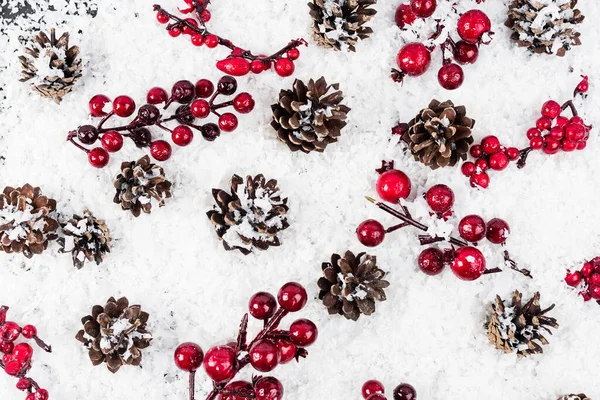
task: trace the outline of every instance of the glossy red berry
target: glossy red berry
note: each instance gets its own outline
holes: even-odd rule
[[[172,139],[173,143],[179,146],[187,146],[192,142],[193,138],[193,131],[188,127],[183,125],[179,125],[173,129],[172,134]]]
[[[294,321],[290,326],[289,331],[290,339],[292,343],[299,347],[307,347],[314,343],[318,336],[318,330],[315,324],[311,321],[305,318]]]
[[[561,108],[560,104],[553,100],[549,100],[543,104],[541,112],[542,115],[551,119],[555,119],[561,112]]]
[[[489,163],[490,168],[494,170],[500,171],[505,169],[508,165],[509,164],[509,160],[508,156],[504,153],[503,152],[499,152],[490,156]]]
[[[9,341],[4,341],[0,342],[0,352],[5,354],[9,353],[13,353],[12,352],[14,348],[14,343]]]
[[[168,94],[165,89],[158,87],[153,87],[148,91],[147,96],[147,103],[154,105],[164,103],[168,100]]]
[[[436,0],[411,0],[410,3],[411,9],[416,16],[422,18],[427,18],[431,16],[435,12],[436,8]]]
[[[296,312],[302,309],[305,305],[307,301],[307,293],[303,286],[298,283],[294,282],[288,282],[282,286],[278,293],[277,299],[281,307],[285,310],[289,312]]]
[[[293,49],[288,50],[286,54],[289,59],[294,60],[298,59],[300,55],[300,51],[296,48],[291,48]]]
[[[4,325],[0,326],[0,338],[2,341],[13,342],[19,338],[21,331],[19,325],[14,322],[10,321],[5,321]]]
[[[12,357],[17,360],[22,364],[28,363],[31,359],[33,355],[33,348],[27,343],[18,343],[14,348],[12,353]]]
[[[417,394],[415,388],[411,385],[406,383],[402,383],[395,388],[393,394],[393,400],[417,400]]]
[[[254,74],[258,74],[262,72],[267,68],[265,68],[265,64],[262,60],[256,59],[252,61],[250,65],[251,70]]]
[[[588,76],[581,75],[583,76],[580,76],[583,78],[576,88],[576,92],[581,93],[585,93],[588,91],[589,87],[589,81]]]
[[[236,366],[237,362],[236,357],[236,353],[234,349],[228,346],[215,346],[206,352],[203,363],[205,371],[210,378],[217,383],[222,383],[232,379],[236,372]]]
[[[487,15],[481,11],[476,9],[465,12],[459,19],[457,29],[460,37],[468,43],[476,44],[480,42],[483,35],[491,30],[491,22]]]
[[[481,144],[482,150],[484,153],[489,155],[494,154],[500,151],[501,147],[500,141],[499,140],[496,136],[490,135],[483,138]]]
[[[540,117],[536,122],[536,127],[541,131],[549,130],[550,129],[552,124],[552,120],[546,117]]]
[[[196,82],[195,87],[195,92],[198,97],[203,98],[209,98],[214,92],[214,86],[212,82],[210,80],[206,79],[201,79]]]
[[[190,111],[193,116],[201,119],[205,118],[210,114],[211,110],[209,102],[203,99],[197,99],[192,102],[190,106]]]
[[[249,301],[249,313],[255,318],[260,320],[264,320],[272,317],[276,310],[277,306],[277,302],[275,298],[272,294],[265,292],[258,292],[251,297]]]
[[[196,93],[195,86],[193,83],[187,80],[181,80],[172,85],[171,92],[171,99],[176,102],[182,104],[187,104],[191,102],[195,96]]]
[[[518,148],[514,147],[510,147],[506,150],[506,154],[511,161],[517,160],[520,156],[520,152]]]
[[[464,74],[462,69],[459,64],[451,63],[442,66],[438,72],[438,82],[443,88],[448,90],[452,90],[456,89],[461,86],[464,80]]]
[[[198,28],[198,23],[195,19],[191,18],[186,18],[185,21],[189,24],[195,28]],[[182,33],[189,35],[195,34],[195,31],[189,27],[184,25]]]
[[[109,155],[105,148],[97,147],[93,149],[88,153],[88,160],[91,165],[96,168],[103,168],[108,164],[109,160]]]
[[[555,124],[560,127],[564,127],[569,123],[569,119],[563,116],[561,116],[559,115],[556,119]]]
[[[377,394],[383,394],[385,391],[383,384],[380,381],[376,380],[368,380],[363,384],[361,392],[364,399],[367,399],[370,395]]]
[[[552,128],[551,127],[549,134],[551,137],[557,140],[561,140],[564,137],[565,133],[563,128],[557,126]]]
[[[201,34],[192,34],[191,37],[191,42],[194,46],[198,47],[203,45],[204,43],[204,36]]]
[[[94,117],[102,117],[107,115],[107,113],[104,109],[105,105],[111,101],[107,96],[100,94],[94,96],[90,99],[89,104],[90,114]]]
[[[535,128],[529,128],[526,134],[528,139],[540,138],[542,135],[539,129]]]
[[[117,152],[122,148],[123,144],[123,136],[117,131],[112,130],[103,134],[101,141],[103,148],[109,152]]]
[[[486,235],[486,224],[484,220],[480,216],[476,215],[466,215],[459,223],[458,230],[461,237],[469,242],[477,242],[483,239]]]
[[[284,391],[283,386],[279,380],[273,377],[267,376],[269,377],[263,377],[258,379],[255,384],[254,387],[255,396],[256,400],[283,400]]]
[[[461,64],[470,64],[475,63],[478,57],[479,51],[477,45],[461,40],[456,43],[453,50],[453,54],[456,61]]]
[[[124,118],[131,116],[135,112],[136,106],[135,102],[132,98],[128,96],[123,95],[115,98],[113,102],[113,112],[117,115]]]
[[[209,22],[211,18],[211,14],[209,10],[205,9],[200,13],[200,17],[201,19],[204,23]]]
[[[253,344],[249,351],[250,362],[254,369],[261,372],[269,372],[275,368],[279,362],[280,358],[279,350],[276,344],[272,341],[268,339],[262,339]]]
[[[250,62],[242,57],[232,57],[222,60],[218,61],[216,65],[219,70],[227,74],[234,76],[244,76],[250,72]]]
[[[443,213],[451,209],[454,203],[454,193],[451,188],[446,185],[438,184],[430,188],[426,193],[426,199],[427,203],[431,209],[435,212],[439,213]]]
[[[159,23],[164,24],[168,23],[170,20],[169,16],[161,12],[158,12],[156,16],[157,20]]]
[[[194,343],[190,342],[186,342],[179,345],[176,349],[174,355],[174,359],[176,366],[182,370],[189,372],[195,371],[203,364],[204,354],[200,346]]]
[[[588,277],[594,272],[594,268],[592,264],[588,262],[587,262],[585,263],[584,263],[580,271],[583,276]]]
[[[234,114],[230,113],[225,113],[220,116],[218,120],[218,124],[221,130],[225,132],[229,132],[233,131],[237,128],[238,124],[238,120],[236,116]]]
[[[387,400],[387,396],[386,398],[383,394],[373,394],[368,397],[367,400]]]
[[[245,114],[251,112],[254,108],[255,104],[254,100],[250,94],[245,92],[242,92],[235,97],[233,101],[233,106],[236,111],[240,113]]]
[[[487,223],[486,238],[491,242],[495,244],[504,244],[506,241],[510,233],[510,228],[507,222],[499,218],[494,218]]]
[[[537,150],[541,149],[544,145],[544,139],[541,138],[541,137],[537,137],[530,140],[530,145],[531,149],[536,150]]]
[[[404,28],[405,25],[411,25],[416,20],[416,16],[413,12],[409,4],[402,4],[397,7],[395,14],[395,21],[396,25],[400,28]]]
[[[547,135],[543,137],[544,143],[544,145],[543,149],[544,153],[549,154],[556,154],[560,149],[560,145],[561,145],[560,141],[555,139],[548,135]]]
[[[215,35],[209,35],[205,37],[204,42],[206,46],[210,48],[214,48],[218,46],[219,42],[219,40],[217,36]]]
[[[589,278],[589,284],[592,285],[600,285],[600,273],[596,273],[598,272],[591,274]]]
[[[429,50],[421,43],[409,43],[404,45],[397,55],[396,62],[402,72],[409,76],[419,76],[426,72],[431,62],[431,55]]]
[[[577,142],[585,138],[586,132],[584,125],[577,123],[569,123],[564,129],[565,133],[565,137],[569,140]]]
[[[280,354],[280,364],[284,364],[289,362],[294,359],[296,354],[297,348],[293,343],[287,340],[278,340],[276,343],[278,347]]]
[[[469,246],[458,248],[455,252],[455,257],[453,262],[451,268],[455,275],[461,280],[470,281],[478,279],[486,269],[486,261],[482,253],[477,248]]]
[[[465,176],[469,177],[476,173],[477,169],[475,163],[468,161],[463,163],[461,167],[461,171]]]
[[[589,290],[589,292],[591,296],[594,300],[600,300],[600,286],[594,285],[590,285]]]
[[[251,383],[247,381],[235,381],[229,383],[225,386],[225,390],[232,392],[238,392],[246,394],[251,394],[255,391]],[[220,400],[248,400],[249,397],[245,396],[241,396],[230,394],[225,394],[221,393],[217,399]]]
[[[31,383],[29,379],[22,377],[18,380],[18,381],[16,385],[17,389],[22,390],[26,390],[30,388],[31,387]]]
[[[16,376],[22,372],[23,372],[26,366],[15,360],[10,360],[12,361],[5,362],[4,370],[8,375],[12,376]]]
[[[375,220],[371,219],[366,220],[359,225],[356,231],[357,237],[361,244],[368,247],[373,247],[377,246],[382,243],[385,237],[385,229],[382,224]]]
[[[481,145],[475,144],[469,149],[469,152],[472,157],[477,158],[481,157],[483,155],[483,151]]]
[[[578,145],[578,143],[566,139],[562,139],[564,140],[561,140],[561,146],[562,150],[566,152],[570,152],[576,150]]]
[[[377,192],[381,199],[389,202],[396,203],[401,199],[405,199],[410,195],[411,189],[411,182],[408,176],[403,172],[398,170],[392,169],[381,174],[377,180],[376,187]]]
[[[418,258],[418,266],[421,271],[428,275],[433,276],[439,274],[443,270],[445,266],[444,261],[444,256],[442,251],[436,248],[431,247],[426,249],[421,252]]]
[[[481,171],[486,171],[488,168],[489,170],[489,165],[486,159],[482,158],[476,160],[475,164],[478,170],[479,169]]]
[[[163,140],[156,140],[150,144],[150,152],[153,158],[159,161],[165,161],[169,159],[172,153],[172,149],[170,144]]]
[[[476,187],[487,188],[489,185],[489,176],[484,172],[480,172],[473,174],[470,178],[470,184],[472,187]]]
[[[294,63],[290,59],[284,58],[279,58],[275,63],[275,70],[278,75],[282,77],[286,77],[291,76],[294,72],[295,68]]]

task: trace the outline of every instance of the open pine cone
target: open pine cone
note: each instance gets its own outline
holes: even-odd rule
[[[571,394],[569,395],[565,395],[560,397],[558,400],[592,400],[589,398],[584,394]]]
[[[123,210],[129,210],[137,218],[141,212],[150,213],[152,208],[152,199],[156,200],[161,208],[165,203],[165,199],[171,197],[171,183],[165,178],[163,168],[155,164],[151,163],[149,156],[146,155],[137,161],[125,162],[121,163],[121,173],[114,179],[114,185],[116,192],[113,202],[119,204]]]
[[[31,258],[34,254],[40,254],[48,247],[48,241],[55,240],[58,236],[56,232],[60,225],[55,218],[56,210],[56,201],[41,194],[41,189],[27,184],[22,187],[15,188],[5,187],[3,192],[0,196],[0,250],[9,253],[23,253],[27,258]]]
[[[310,10],[310,14],[313,20],[313,36],[316,42],[320,45],[328,48],[332,48],[337,51],[341,50],[356,51],[355,46],[359,39],[367,39],[374,31],[369,27],[362,26],[367,22],[371,20],[377,11],[369,7],[377,2],[376,0],[313,0],[308,3]]]
[[[580,33],[575,30],[575,25],[580,24],[585,18],[576,7],[577,0],[513,0],[509,7],[508,16],[505,25],[514,31],[510,38],[521,47],[526,47],[532,52],[539,54],[555,54],[562,57],[571,47],[581,45]]]
[[[43,31],[35,36],[31,47],[25,49],[26,55],[19,56],[22,69],[20,82],[24,82],[32,80],[31,87],[43,97],[54,99],[57,103],[61,102],[63,96],[72,91],[74,84],[81,76],[81,70],[82,60],[77,58],[80,49],[76,46],[69,47],[69,33],[65,32],[57,40],[55,30],[52,27],[49,38]]]
[[[544,331],[552,335],[549,327],[557,329],[559,325],[555,319],[544,315],[554,308],[554,304],[542,311],[539,303],[540,293],[536,292],[532,298],[523,306],[522,301],[522,294],[516,290],[512,295],[512,302],[511,306],[506,306],[500,296],[496,296],[496,302],[492,306],[492,312],[486,325],[490,343],[500,350],[509,353],[516,351],[519,358],[544,352],[541,346],[549,343],[543,335]]]
[[[268,181],[260,174],[253,177],[247,176],[245,185],[243,179],[237,175],[232,175],[230,193],[219,189],[213,189],[212,194],[217,204],[214,209],[207,212],[208,217],[214,226],[218,236],[222,240],[225,250],[238,250],[246,255],[255,250],[265,250],[272,246],[280,246],[280,241],[276,234],[289,227],[286,217],[288,211],[287,198],[281,198],[280,191],[276,180],[272,179]]]
[[[103,261],[105,254],[110,252],[110,233],[104,221],[95,218],[90,211],[85,210],[83,216],[73,215],[73,218],[67,222],[62,224],[62,232],[65,235],[57,240],[62,247],[60,251],[64,253],[70,252],[72,255],[73,265],[79,269],[82,268],[86,260],[91,261],[95,261],[98,265]]]
[[[361,314],[370,315],[375,312],[375,301],[386,301],[384,289],[389,286],[389,282],[384,280],[385,272],[378,268],[376,264],[376,257],[361,252],[355,256],[351,251],[347,251],[342,258],[338,253],[331,256],[331,262],[322,263],[323,276],[317,281],[320,289],[319,298],[328,309],[329,314],[339,314],[348,319],[356,321]]]
[[[462,106],[456,106],[449,100],[442,103],[436,100],[432,100],[427,108],[420,111],[418,115],[408,123],[408,128],[402,136],[401,140],[405,142],[416,160],[421,162],[433,169],[456,165],[458,160],[466,160],[470,145],[474,142],[471,131],[476,121],[466,116],[466,108]]]
[[[88,348],[90,361],[96,366],[106,362],[108,370],[115,374],[122,365],[140,366],[142,359],[141,350],[150,346],[152,335],[145,327],[149,317],[148,313],[142,311],[139,305],[130,306],[127,298],[123,297],[118,300],[111,296],[104,307],[97,305],[93,306],[91,314],[81,319],[84,326],[76,335],[76,339],[84,344]]]
[[[295,80],[292,90],[280,90],[278,103],[271,106],[274,115],[271,125],[278,133],[279,140],[287,144],[292,151],[300,151],[307,153],[314,151],[323,152],[329,144],[337,142],[341,129],[346,126],[346,118],[350,108],[341,104],[344,98],[338,84],[328,85],[323,76],[315,82],[312,78],[307,85],[299,80]]]

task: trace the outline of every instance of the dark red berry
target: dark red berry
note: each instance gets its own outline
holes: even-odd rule
[[[362,389],[362,395],[364,399],[367,399],[370,395],[377,394],[382,394],[385,392],[383,384],[380,381],[376,380],[368,380],[363,384]]]
[[[489,155],[497,153],[501,149],[501,145],[499,140],[496,136],[490,135],[483,138],[481,143],[482,149],[484,153]]]
[[[90,112],[93,117],[102,117],[107,115],[107,113],[104,109],[105,105],[111,101],[106,95],[99,94],[92,97],[89,102],[89,106]]]
[[[429,206],[434,212],[439,213],[443,213],[451,209],[454,203],[454,193],[451,188],[443,184],[439,184],[432,187],[427,191],[426,196],[426,200]]]
[[[236,358],[236,351],[232,348],[228,346],[215,346],[206,352],[203,362],[204,368],[208,376],[216,383],[222,383],[232,379],[236,372],[237,361]]]
[[[229,96],[234,94],[237,89],[237,83],[236,79],[230,76],[223,76],[219,81],[217,85],[217,91],[222,94],[225,95]]]
[[[298,283],[294,282],[288,282],[282,286],[278,293],[277,299],[281,307],[285,310],[289,312],[296,312],[302,309],[305,305],[307,301],[307,293],[303,286]]]
[[[192,101],[196,94],[195,90],[195,85],[191,82],[187,80],[180,80],[174,84],[171,90],[171,96],[172,100],[178,103],[183,104],[187,104]]]
[[[549,100],[543,104],[541,112],[542,115],[551,119],[555,119],[561,112],[561,108],[560,104],[553,100]]]
[[[314,343],[318,336],[318,331],[316,325],[311,321],[307,319],[303,318],[295,321],[290,325],[289,331],[290,339],[292,343],[299,347],[307,347]]]
[[[244,114],[248,113],[252,111],[255,105],[255,101],[249,93],[244,92],[239,94],[234,98],[233,102],[233,106],[236,111],[240,113]]]
[[[172,140],[176,145],[181,146],[187,146],[192,142],[193,138],[193,131],[188,127],[183,125],[179,125],[173,129],[172,134]]]
[[[200,346],[194,343],[190,342],[186,342],[179,345],[175,351],[174,356],[174,360],[177,367],[185,371],[190,372],[196,371],[202,364],[204,358],[204,354]]]
[[[290,59],[284,58],[279,58],[275,63],[275,70],[278,75],[282,77],[286,77],[291,76],[294,72],[295,68],[294,63]]]
[[[288,50],[286,54],[289,59],[294,60],[298,59],[300,55],[300,51],[296,48],[291,48],[293,49]]]
[[[451,63],[442,66],[438,72],[438,81],[443,88],[448,90],[452,90],[456,89],[461,86],[464,80],[464,74],[462,68],[457,64]]]
[[[484,220],[480,216],[476,215],[466,215],[459,223],[458,230],[461,237],[467,241],[472,242],[477,242],[483,239],[486,235],[486,224]]]
[[[451,267],[452,270],[457,277],[462,280],[470,281],[478,279],[486,269],[486,261],[482,253],[477,248],[469,246],[458,248],[455,252],[455,257]]]
[[[297,348],[293,343],[287,340],[278,340],[276,343],[278,347],[281,356],[280,360],[280,364],[284,364],[289,362],[294,359],[296,354]]]
[[[510,233],[510,228],[506,221],[498,218],[494,218],[487,223],[486,238],[491,242],[495,244],[501,244],[505,243]]]
[[[209,102],[203,99],[197,99],[192,102],[190,106],[190,111],[193,116],[197,118],[205,118],[210,114],[211,110]]]
[[[151,125],[157,123],[161,116],[159,109],[155,105],[147,104],[139,107],[137,119],[142,123],[147,125]]]
[[[264,339],[256,342],[249,350],[250,362],[254,369],[261,372],[269,372],[275,368],[279,362],[280,358],[279,350],[276,344],[272,341],[268,339]]]
[[[484,172],[474,173],[470,178],[470,183],[472,187],[476,187],[477,186],[483,188],[487,188],[489,185],[489,176]]]
[[[248,400],[249,397],[246,396],[246,394],[251,395],[254,391],[253,385],[249,382],[245,381],[235,381],[229,383],[225,386],[225,390],[229,392],[238,393],[243,394],[243,396],[231,394],[226,394],[222,393],[216,398],[219,400]]]
[[[461,40],[455,44],[453,51],[454,57],[457,62],[461,64],[470,64],[475,63],[478,57],[478,49],[477,45]]]
[[[376,189],[381,199],[389,202],[396,203],[401,199],[405,199],[410,195],[411,189],[411,182],[408,176],[404,172],[393,169],[387,171],[380,175],[377,181]]]
[[[122,148],[123,144],[123,136],[117,131],[112,130],[103,134],[101,141],[103,148],[109,152],[117,152]]]
[[[465,176],[469,177],[476,173],[477,169],[475,163],[468,161],[463,163],[461,167],[461,171]]]
[[[272,317],[276,310],[277,306],[277,302],[274,296],[269,293],[265,292],[258,292],[251,297],[248,305],[250,314],[255,318],[260,320],[264,320]]]
[[[150,152],[153,158],[159,161],[165,161],[169,159],[171,155],[172,151],[171,145],[167,142],[163,140],[157,140],[152,142],[150,146]]]
[[[93,149],[88,153],[88,160],[91,165],[96,168],[102,168],[108,164],[109,160],[109,155],[107,151],[101,147],[97,147]]]
[[[491,30],[491,21],[485,13],[479,10],[474,9],[466,12],[458,19],[457,29],[460,37],[468,43],[476,44],[480,42],[483,35]]]
[[[168,93],[163,88],[157,87],[153,87],[148,91],[147,96],[147,103],[155,105],[158,104],[165,103],[168,99]]]
[[[402,4],[397,7],[395,14],[395,21],[396,25],[400,28],[404,28],[405,25],[411,25],[416,20],[416,16],[411,9],[410,5],[406,4]]]
[[[269,377],[263,377],[258,379],[255,384],[254,387],[255,396],[256,400],[282,400],[284,392],[283,386],[280,381],[273,377],[267,376]]]
[[[212,82],[210,80],[206,79],[201,79],[195,83],[195,91],[197,96],[201,98],[207,98],[211,96],[214,92],[214,86]]]
[[[471,146],[470,151],[469,149],[470,154],[472,157],[477,158],[481,157],[483,155],[483,151],[481,145],[476,144],[476,145]]]
[[[498,152],[490,156],[489,161],[489,165],[491,169],[499,171],[503,170],[507,167],[509,163],[509,159],[507,155],[502,152]]]
[[[427,18],[431,16],[435,12],[436,8],[436,0],[411,0],[410,3],[411,9],[415,15],[421,18]]]
[[[94,143],[98,138],[99,134],[98,133],[97,128],[91,125],[82,125],[77,130],[77,137],[79,141],[83,144],[89,145]]]
[[[238,124],[238,120],[236,116],[232,113],[225,113],[220,116],[218,120],[218,124],[220,129],[225,132],[229,132],[233,131],[237,128]]]
[[[212,123],[208,123],[204,125],[203,125],[201,129],[201,132],[204,139],[208,141],[213,141],[220,136],[220,130],[218,126],[216,124]]]
[[[385,229],[382,224],[375,220],[371,219],[366,220],[359,225],[356,231],[357,237],[361,244],[368,247],[373,247],[377,246],[382,243],[385,237]]]
[[[600,286],[594,285],[590,285],[589,289],[590,297],[596,300],[600,300]]]
[[[402,383],[395,388],[393,394],[393,400],[416,400],[417,396],[415,388],[411,385],[406,383]]]
[[[404,45],[397,55],[396,62],[402,72],[409,76],[418,76],[423,74],[428,68],[431,62],[431,55],[429,50],[421,43],[409,43]]]
[[[418,266],[421,271],[428,275],[433,276],[439,274],[443,270],[445,266],[444,261],[444,256],[442,251],[436,248],[431,247],[426,249],[421,252],[418,258]]]

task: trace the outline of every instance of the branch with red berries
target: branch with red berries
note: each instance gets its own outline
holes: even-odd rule
[[[592,299],[596,300],[599,305],[600,303],[600,257],[596,257],[591,260],[584,263],[579,271],[574,271],[568,270],[564,281],[570,286],[578,290],[580,294],[586,302]]]
[[[180,18],[168,12],[159,5],[154,5],[153,9],[157,12],[157,21],[162,24],[167,24],[166,29],[171,37],[177,37],[183,34],[189,36],[193,45],[198,47],[204,45],[209,48],[214,48],[220,45],[231,50],[231,54],[226,58],[217,62],[217,69],[234,76],[242,76],[251,72],[257,74],[270,69],[273,64],[277,74],[283,77],[293,75],[295,68],[294,62],[300,55],[298,48],[303,45],[308,46],[307,42],[303,39],[292,40],[283,48],[269,56],[265,55],[256,55],[249,51],[235,45],[229,40],[210,32],[206,26],[211,17],[208,7],[210,0],[184,0],[189,7],[178,10],[183,14],[193,14],[195,18]]]
[[[126,118],[132,116],[136,110],[136,104],[131,97],[123,95],[116,97],[112,102],[112,110],[107,111],[107,104],[111,102],[107,96],[101,94],[93,96],[88,103],[92,117],[101,118],[97,125],[83,125],[68,133],[67,140],[88,155],[88,160],[93,167],[101,168],[109,163],[109,154],[120,150],[124,143],[124,138],[129,138],[139,148],[149,147],[151,156],[160,162],[171,158],[172,146],[166,140],[153,140],[152,133],[148,128],[155,127],[169,133],[174,144],[183,147],[191,143],[194,136],[193,130],[199,131],[205,140],[214,141],[221,133],[234,131],[238,125],[238,117],[230,112],[221,112],[228,107],[233,107],[239,114],[246,114],[253,110],[255,103],[251,95],[245,92],[239,93],[233,100],[217,102],[218,96],[231,96],[237,91],[237,81],[232,76],[223,76],[219,81],[216,88],[212,82],[206,79],[201,79],[195,84],[187,80],[178,81],[173,85],[170,96],[165,89],[158,87],[151,88],[147,94],[147,103],[137,109],[137,116],[127,124],[108,127],[104,126],[115,116]],[[164,104],[163,110],[167,110],[173,102],[179,105],[173,114],[163,115],[157,105]],[[218,117],[218,125],[214,123],[197,124],[196,119],[205,119],[212,114]],[[179,123],[172,130],[166,124],[173,121]],[[90,149],[84,147],[94,145],[100,139],[101,146]]]
[[[412,186],[410,179],[404,172],[394,169],[394,163],[383,161],[376,187],[379,196],[384,202],[400,205],[400,210],[370,197],[365,197],[384,211],[399,219],[402,222],[386,229],[380,222],[370,219],[361,223],[356,231],[359,240],[364,246],[375,247],[382,243],[387,234],[410,226],[426,233],[418,236],[421,245],[448,242],[452,247],[442,250],[431,246],[420,253],[418,260],[419,269],[428,275],[437,275],[448,265],[459,279],[468,281],[475,280],[486,274],[501,272],[501,268],[486,268],[486,260],[482,252],[476,247],[478,242],[485,239],[494,244],[504,245],[510,232],[510,228],[507,222],[499,218],[495,218],[486,223],[479,215],[468,215],[461,219],[458,225],[459,238],[447,235],[441,236],[428,234],[430,227],[414,218],[407,207],[401,204],[401,200],[408,199]],[[453,215],[454,193],[447,185],[439,184],[429,189],[424,196],[432,216],[445,221]],[[511,258],[508,252],[504,250],[504,262],[506,266],[530,278],[532,277],[529,270],[519,268]]]
[[[369,380],[364,383],[361,390],[363,399],[368,400],[386,400],[384,384],[377,380]],[[392,394],[393,396],[393,400],[417,400],[417,393],[414,387],[407,383],[400,383],[394,390]]]
[[[264,323],[263,328],[249,343],[247,339],[248,313],[243,316],[236,342],[221,346],[212,347],[204,354],[200,346],[194,343],[188,342],[179,345],[175,351],[174,358],[177,367],[189,373],[189,400],[195,400],[195,372],[203,365],[206,373],[213,382],[213,390],[207,395],[206,400],[225,399],[241,399],[274,400],[282,399],[284,389],[280,381],[272,376],[254,376],[251,382],[242,380],[232,381],[243,368],[250,364],[257,372],[268,373],[281,364],[307,357],[308,353],[305,349],[316,341],[318,334],[317,326],[309,319],[299,319],[291,323],[288,330],[278,329],[282,319],[290,313],[300,311],[306,304],[308,297],[305,288],[296,282],[289,282],[282,286],[278,293],[277,299],[268,292],[259,292],[253,295],[249,302],[249,314]]]
[[[14,344],[21,335],[26,339],[34,340],[37,346],[48,352],[52,351],[51,347],[42,341],[37,335],[37,330],[35,326],[31,325],[27,325],[20,327],[17,323],[6,320],[6,315],[9,307],[3,305],[0,309],[0,350],[3,354],[0,366],[8,375],[18,378],[16,386],[18,389],[28,393],[25,400],[48,400],[49,396],[47,390],[40,387],[38,383],[27,375],[31,367],[31,361],[33,354],[33,350],[32,346],[25,342]]]

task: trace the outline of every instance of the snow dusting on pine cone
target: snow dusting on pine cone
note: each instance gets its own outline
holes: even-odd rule
[[[565,395],[560,397],[558,400],[592,400],[589,398],[584,394],[571,394],[569,395]]]
[[[140,366],[142,359],[141,350],[150,346],[152,335],[145,327],[150,314],[142,311],[139,305],[130,306],[127,298],[123,297],[118,300],[111,296],[104,307],[96,304],[92,309],[92,313],[81,319],[85,327],[77,333],[76,339],[83,343],[88,350],[90,359],[94,367],[105,362],[110,372],[115,373],[124,365]]]
[[[110,252],[110,233],[104,221],[95,218],[90,211],[85,210],[83,217],[74,214],[72,219],[63,224],[62,231],[64,236],[57,240],[62,247],[60,251],[65,253],[70,252],[72,255],[73,265],[78,268],[82,268],[86,260],[90,261],[94,261],[99,265],[103,260],[106,253]]]
[[[48,242],[57,238],[56,230],[60,227],[56,219],[56,201],[41,194],[41,189],[27,184],[19,188],[6,187],[0,197],[0,250],[9,253],[23,253],[27,258],[31,258],[34,254],[40,254],[48,247]]]
[[[226,250],[238,250],[246,255],[256,250],[265,250],[272,246],[279,246],[280,242],[277,234],[289,227],[286,217],[288,211],[287,198],[282,199],[276,179],[267,180],[261,173],[253,177],[247,176],[245,185],[243,179],[239,175],[234,175],[231,180],[230,193],[220,189],[213,189],[212,193],[217,204],[214,209],[207,212],[207,216],[213,224],[219,238],[223,241],[223,245]]]

